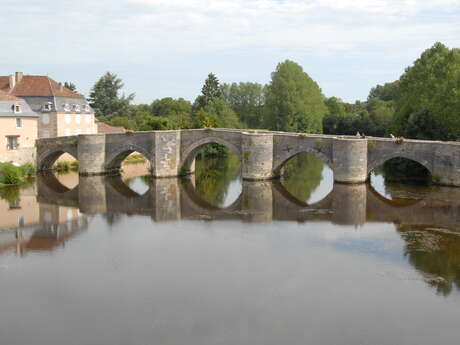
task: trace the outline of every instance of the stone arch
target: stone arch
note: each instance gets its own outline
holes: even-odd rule
[[[118,171],[121,167],[123,160],[131,154],[135,152],[141,153],[149,161],[152,171],[154,163],[149,152],[142,147],[134,144],[129,144],[124,146],[113,152],[106,158],[105,169],[108,171]]]
[[[412,154],[405,152],[393,152],[391,153],[385,154],[376,158],[371,159],[368,163],[367,175],[370,175],[374,169],[380,166],[385,163],[385,162],[394,158],[402,158],[410,160],[420,164],[427,169],[431,176],[434,172],[432,164],[426,160],[420,159],[416,157]]]
[[[39,171],[44,171],[52,169],[53,165],[61,155],[66,153],[70,155],[78,161],[78,155],[76,147],[70,147],[60,146],[55,148],[51,148],[41,153],[37,160],[37,167]]]
[[[279,163],[275,166],[273,170],[274,172],[274,176],[280,176],[281,169],[282,169],[287,162],[296,156],[302,153],[305,153],[310,154],[317,158],[321,160],[325,163],[333,170],[333,168],[332,159],[322,152],[316,149],[312,148],[304,148],[289,153],[279,161]]]
[[[228,148],[232,153],[236,155],[241,159],[242,154],[241,153],[241,148],[227,140],[214,136],[210,136],[205,138],[198,140],[194,142],[186,149],[184,151],[181,156],[180,169],[181,170],[185,169],[189,170],[195,158],[197,152],[203,147],[208,144],[212,144],[214,143],[222,145]]]

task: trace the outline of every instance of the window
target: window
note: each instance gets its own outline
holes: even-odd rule
[[[42,123],[46,125],[49,124],[49,114],[45,113],[46,114],[42,114],[41,119],[42,117]]]
[[[46,111],[51,111],[52,109],[52,102],[49,102],[45,103],[43,108],[45,112]]]
[[[13,107],[14,112],[16,113],[20,113],[21,111],[21,106],[17,104],[16,103]]]
[[[16,118],[16,128],[22,128],[22,119],[20,118]]]
[[[86,112],[90,112],[90,108],[89,105],[85,104],[87,105],[84,105],[84,111]]]
[[[17,150],[19,147],[19,136],[7,136],[7,150]]]
[[[80,114],[76,114],[75,116],[75,120],[76,124],[80,124],[81,120],[81,116]]]
[[[64,111],[68,112],[70,109],[69,104],[66,103],[63,105]]]
[[[65,117],[64,118],[65,124],[70,124],[71,120],[71,114],[65,114]]]

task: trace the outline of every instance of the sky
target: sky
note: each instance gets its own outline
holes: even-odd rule
[[[319,85],[326,97],[335,96],[349,102],[366,99],[371,87],[398,79],[406,67],[412,64],[423,51],[439,41],[450,47],[460,47],[460,0],[96,0],[0,0],[0,75],[7,75],[20,70],[26,74],[47,75],[60,82],[71,81],[86,95],[97,80],[107,71],[117,74],[125,84],[124,93],[136,93],[135,103],[149,103],[158,98],[167,97],[181,97],[193,101],[199,93],[208,73],[215,73],[221,82],[250,82],[267,83],[277,64],[287,59],[297,62]]]

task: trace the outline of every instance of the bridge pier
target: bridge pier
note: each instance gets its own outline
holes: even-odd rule
[[[245,132],[242,135],[242,177],[246,180],[265,180],[274,178],[273,165],[273,133]]]
[[[106,173],[105,163],[106,143],[106,136],[103,134],[96,134],[92,135],[78,135],[78,149],[79,171],[79,175],[98,175]]]
[[[332,154],[333,162],[334,182],[353,184],[366,182],[368,177],[367,166],[367,161],[368,147],[366,139],[356,138],[333,138],[333,152]]]

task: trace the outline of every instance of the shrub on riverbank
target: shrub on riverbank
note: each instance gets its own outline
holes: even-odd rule
[[[32,164],[28,163],[21,166],[16,166],[11,163],[0,163],[0,186],[5,185],[18,185],[24,182],[33,175],[35,174],[35,168]]]

